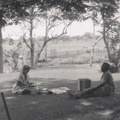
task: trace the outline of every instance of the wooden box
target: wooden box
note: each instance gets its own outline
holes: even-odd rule
[[[81,91],[90,87],[91,87],[91,80],[90,79],[86,79],[82,78],[84,79],[78,79],[78,91]]]

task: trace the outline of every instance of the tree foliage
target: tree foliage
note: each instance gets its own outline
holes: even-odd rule
[[[117,2],[119,2],[119,0],[91,0],[91,5],[86,3],[90,3],[89,0],[0,0],[0,56],[4,56],[3,55],[2,50],[2,35],[1,31],[2,27],[6,25],[7,23],[10,24],[15,23],[17,24],[21,19],[26,17],[32,19],[35,17],[34,15],[37,15],[37,17],[42,17],[46,17],[44,13],[43,16],[41,16],[41,12],[43,12],[52,8],[55,8],[61,10],[62,14],[60,19],[60,17],[55,16],[51,16],[52,23],[53,22],[54,22],[59,19],[59,21],[62,17],[62,19],[66,20],[68,19],[72,21],[75,20],[81,20],[81,17],[82,19],[84,13],[85,13],[92,8],[91,11],[94,11],[93,13],[94,17],[96,16],[96,12],[95,11],[98,10],[100,11],[103,21],[104,28],[103,32],[104,36],[104,40],[107,47],[107,43],[105,37],[105,27],[106,21],[114,17],[115,13],[117,12],[118,6]],[[34,14],[31,18],[29,10],[35,6],[37,7],[37,11],[34,11],[38,14]],[[0,67],[2,70],[2,62],[1,62],[3,58],[1,57],[0,60]],[[1,73],[3,71],[1,70],[0,70]],[[50,38],[48,41],[51,40]]]
[[[26,0],[0,0],[0,73],[3,73],[3,56],[2,41],[3,41],[2,38],[2,27],[4,26],[11,21],[16,23],[18,22],[18,18],[24,16],[28,15],[26,11],[24,10],[28,7],[29,7],[30,4],[27,4],[25,3],[30,1]]]

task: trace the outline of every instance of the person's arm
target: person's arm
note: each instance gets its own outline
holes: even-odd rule
[[[29,86],[30,86],[30,80],[29,82],[30,79],[28,74],[27,73],[26,80],[26,85]]]
[[[26,86],[20,81],[16,81],[17,86]]]
[[[98,89],[102,87],[107,83],[105,82],[102,83],[96,87],[94,88]]]
[[[103,86],[109,82],[110,77],[110,73],[105,73],[103,82],[101,84],[96,87],[96,89],[103,87]]]
[[[24,82],[25,80],[23,76],[21,75],[20,75],[18,80],[16,82],[17,86],[25,86],[27,85],[23,83],[26,83]]]

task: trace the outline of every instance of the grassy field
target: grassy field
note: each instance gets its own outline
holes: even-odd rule
[[[80,40],[64,41],[64,43],[61,39],[61,41],[52,41],[48,43],[47,48],[47,63],[40,63],[39,62],[38,67],[51,66],[59,65],[64,64],[89,64],[91,59],[91,54],[90,52],[92,47],[91,42],[91,40],[84,41]],[[16,50],[16,46],[17,44],[10,46],[8,44],[4,45],[6,44],[3,45],[4,50],[6,49],[7,51],[11,49],[20,53],[20,56],[23,56],[23,60],[19,59],[18,62],[19,70],[23,65],[24,64],[30,64],[30,60],[27,58],[30,58],[30,54],[26,48],[26,47],[25,43],[19,51]],[[104,48],[104,44],[102,40],[96,45],[94,54],[94,58],[93,62],[96,63],[101,63],[107,60],[106,55],[107,57],[106,52]],[[4,64],[4,72],[9,73],[7,72],[12,72],[12,71],[11,67],[7,64]],[[45,57],[45,53],[43,50],[43,52],[40,59],[43,59]],[[12,62],[13,61],[10,56],[6,58],[14,65]],[[37,51],[39,48],[35,47]]]
[[[55,49],[58,51],[63,51],[72,50],[76,50],[80,49],[89,48],[92,46],[91,41],[92,40],[85,40],[87,41],[83,40],[85,41],[81,40],[71,40],[73,41],[68,41],[62,42],[64,41],[59,41],[49,42],[48,45],[48,50]],[[95,46],[98,47],[103,48],[104,46],[104,42],[102,40]]]

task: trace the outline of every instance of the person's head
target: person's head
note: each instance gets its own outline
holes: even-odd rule
[[[24,65],[22,69],[22,73],[25,74],[27,74],[29,72],[30,68],[28,65]]]
[[[105,62],[106,63],[103,63],[101,67],[101,71],[104,72],[108,71],[110,67],[110,64]]]

